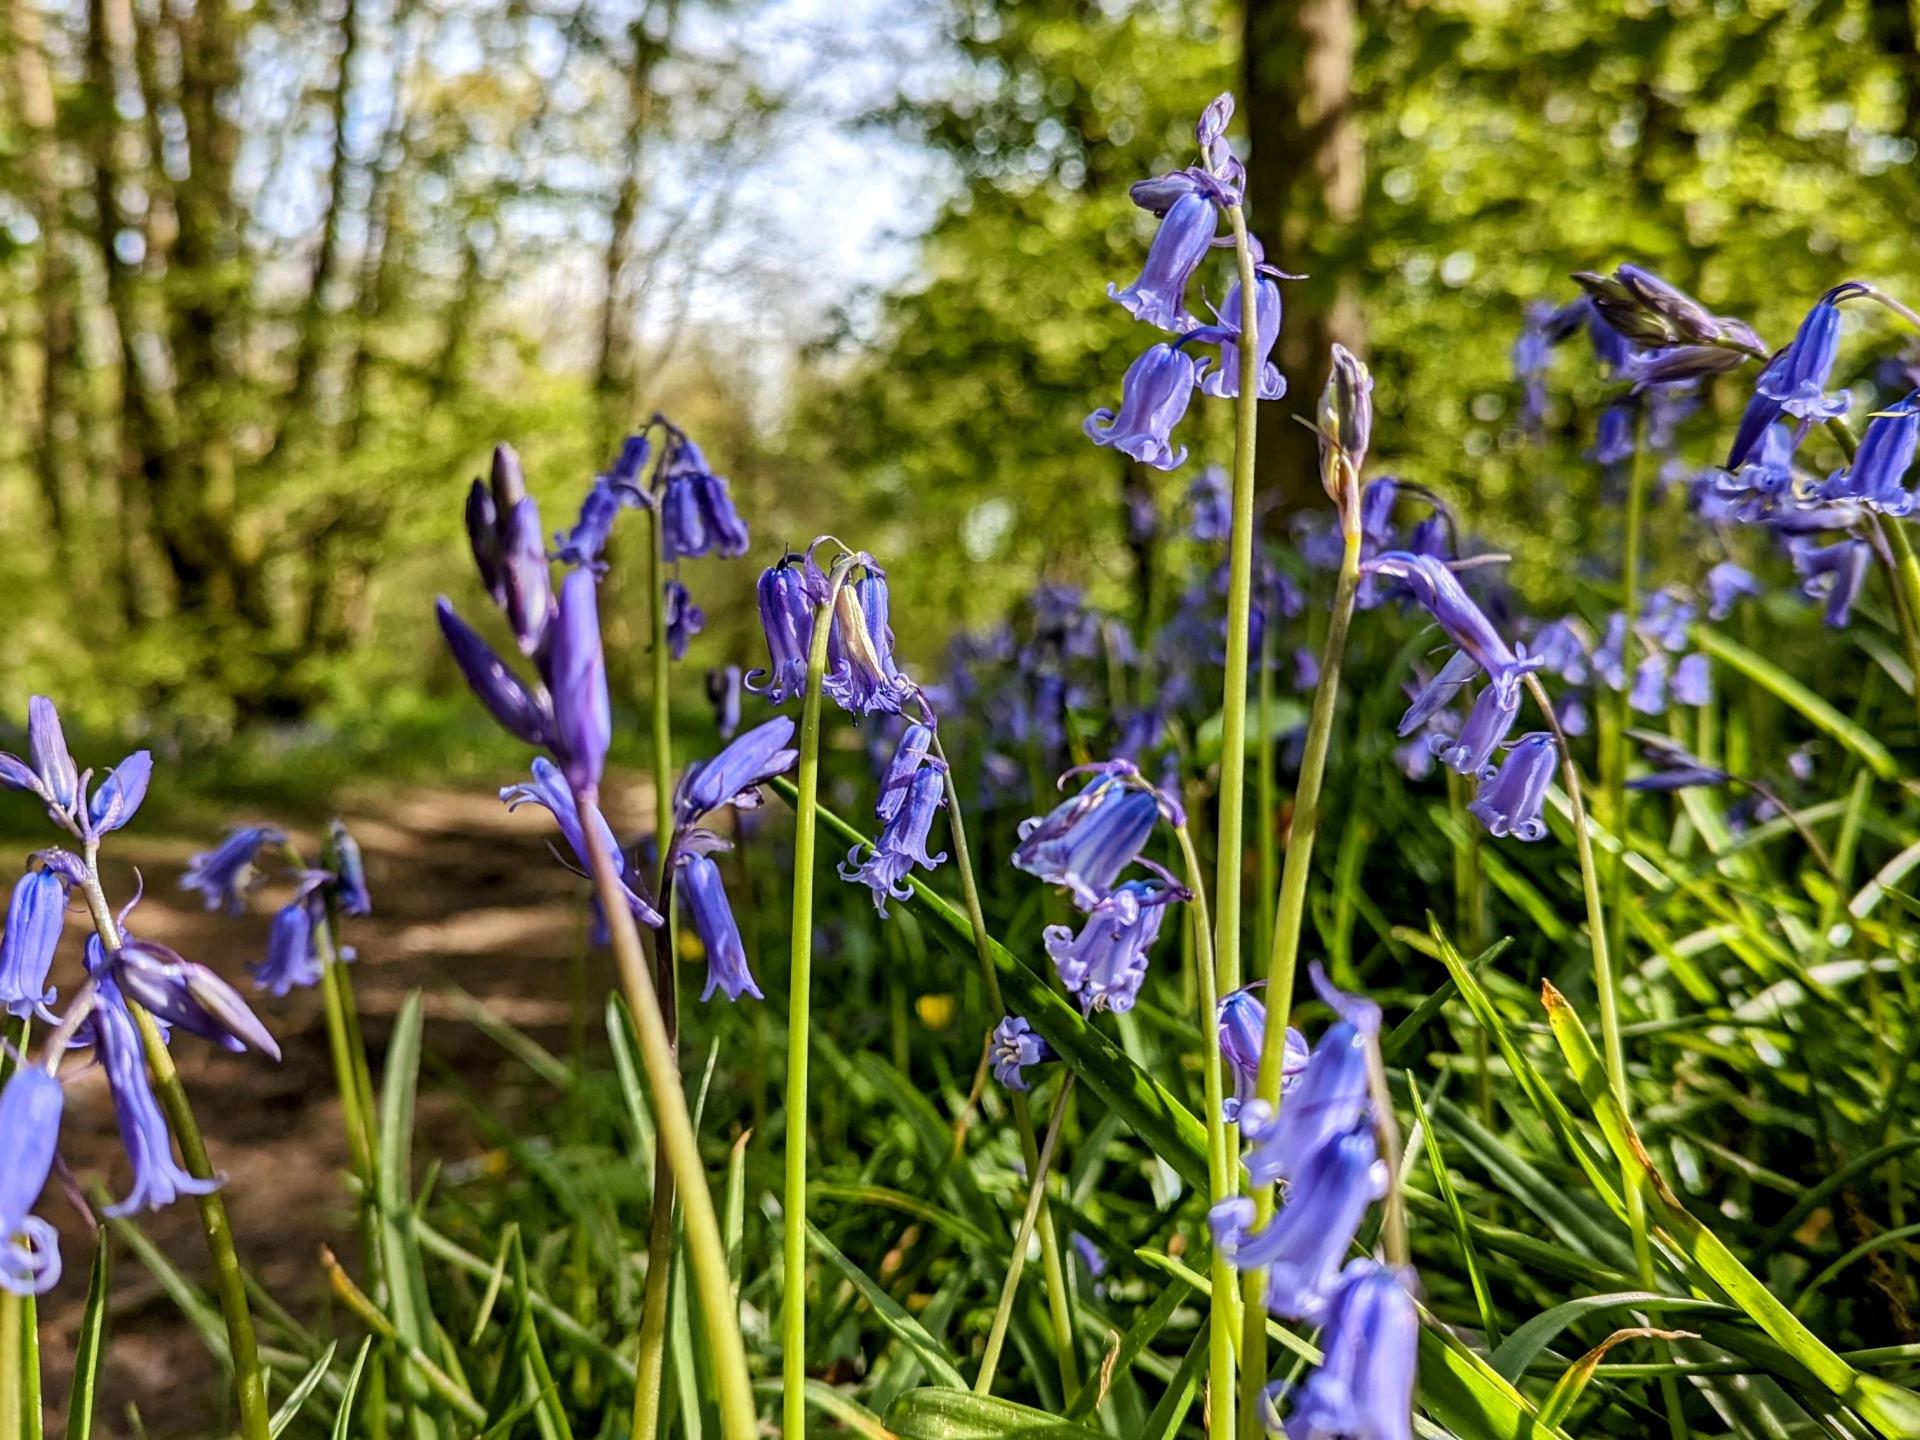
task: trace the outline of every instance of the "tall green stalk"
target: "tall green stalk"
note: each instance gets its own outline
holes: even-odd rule
[[[1627,731],[1631,728],[1631,685],[1623,686],[1613,697],[1606,768],[1607,814],[1620,845],[1610,862],[1608,897],[1611,927],[1606,939],[1608,948],[1616,963],[1624,957],[1626,944],[1627,860],[1630,830],[1628,811],[1630,793],[1626,788],[1629,748]],[[1631,674],[1634,629],[1639,611],[1643,519],[1649,468],[1636,418],[1633,458],[1629,469],[1622,568],[1622,604],[1627,626],[1622,661]]]
[[[843,554],[831,568],[826,595],[815,609],[798,747],[787,1055],[785,1170],[783,1198],[783,1433],[790,1438],[805,1435],[805,1361],[806,1154],[810,1044],[810,999],[819,753],[824,672],[836,603],[854,558]]]
[[[945,783],[955,863],[990,1012],[1000,1016],[1006,1013],[977,883],[953,770],[935,729],[931,749],[945,767]],[[1073,1339],[1073,1323],[1063,1257],[1048,1202],[1042,1192],[1037,1220],[1050,1321],[1064,1394],[1074,1394],[1079,1387],[1079,1373]],[[1008,1097],[1027,1172],[1035,1174],[1039,1163],[1039,1144],[1026,1094],[1010,1090]]]
[[[1211,928],[1200,862],[1186,824],[1174,827],[1191,898],[1193,935],[1200,994],[1198,1019],[1203,1040],[1203,1101],[1205,1108],[1210,1207],[1232,1196],[1237,1190],[1235,1142],[1224,1117],[1224,1083],[1218,1012],[1220,995],[1210,940]],[[1210,1258],[1211,1281],[1208,1378],[1215,1433],[1231,1437],[1234,1427],[1235,1401],[1234,1337],[1238,1334],[1236,1274],[1232,1262],[1214,1246]]]
[[[1256,761],[1256,801],[1255,812],[1258,891],[1255,938],[1256,953],[1270,953],[1275,924],[1279,866],[1278,840],[1274,822],[1277,792],[1276,759],[1273,729],[1275,636],[1277,627],[1271,616],[1263,627],[1257,702],[1258,747]]]
[[[1281,880],[1278,910],[1269,960],[1266,1024],[1255,1095],[1271,1105],[1279,1102],[1285,1046],[1313,852],[1345,649],[1359,583],[1361,537],[1358,525],[1358,475],[1344,457],[1334,452],[1327,463],[1341,467],[1338,483],[1344,543],[1331,618],[1321,657],[1320,676],[1310,714]],[[1240,1360],[1240,1434],[1250,1440],[1261,1440],[1262,1393],[1267,1382],[1266,1271],[1249,1269],[1242,1277],[1243,1327]],[[1275,1208],[1271,1186],[1255,1188],[1255,1225],[1267,1224]]]
[[[673,823],[670,682],[671,657],[667,641],[663,526],[658,505],[649,511],[649,583],[651,599],[651,707],[656,844],[661,866],[656,889],[668,926],[654,938],[654,983],[670,1048],[678,1071],[678,971],[672,938],[672,906],[668,870]],[[649,1261],[638,1340],[631,1440],[656,1440],[662,1400],[676,1234],[674,1177],[664,1152],[657,1152],[648,1250]]]
[[[1008,1268],[974,1387],[975,1393],[985,1395],[991,1391],[1025,1260],[1026,1254],[1045,1195],[1045,1188],[1074,1080],[1070,1069],[1062,1080],[1051,1114],[1036,1166],[1031,1172],[1029,1199],[1015,1237]]]
[[[265,1386],[242,1270],[221,1191],[216,1188],[196,1197],[206,1244],[215,1271],[216,1292],[226,1327],[240,1431],[245,1440],[268,1440],[270,1419]],[[187,1171],[198,1180],[217,1178],[191,1105],[163,1035],[150,1014],[129,997],[126,1004],[137,1026],[157,1097],[177,1141]],[[85,875],[80,886],[96,930],[108,954],[121,948],[121,935],[98,878],[96,846],[90,842],[84,849]]]

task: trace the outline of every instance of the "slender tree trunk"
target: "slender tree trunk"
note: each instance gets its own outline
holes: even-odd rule
[[[603,295],[595,386],[611,429],[624,424],[624,411],[633,400],[633,295],[630,280],[636,226],[643,199],[643,168],[645,144],[652,122],[655,98],[652,76],[669,43],[649,37],[644,16],[630,27],[634,55],[628,67],[628,118],[622,145],[622,178],[611,217],[610,234],[603,261]],[[669,26],[677,7],[669,6]]]
[[[1267,247],[1268,258],[1285,270],[1309,272],[1308,280],[1282,283],[1286,314],[1276,357],[1288,381],[1290,399],[1282,406],[1261,406],[1258,467],[1260,487],[1281,497],[1282,513],[1321,504],[1314,436],[1287,417],[1310,406],[1326,376],[1329,347],[1336,341],[1361,351],[1365,327],[1350,278],[1364,191],[1364,140],[1353,110],[1352,84],[1359,0],[1246,0],[1243,92],[1251,130],[1249,205],[1252,229]]]

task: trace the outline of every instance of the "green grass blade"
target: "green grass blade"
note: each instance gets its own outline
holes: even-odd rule
[[[1739,1312],[1716,1302],[1690,1297],[1677,1297],[1642,1291],[1628,1291],[1578,1297],[1533,1317],[1514,1331],[1494,1352],[1491,1361],[1494,1370],[1509,1380],[1517,1382],[1553,1342],[1570,1326],[1593,1315],[1616,1309],[1629,1309],[1679,1313],[1736,1316]]]
[[[1076,1421],[1081,1420],[1091,1413],[1115,1380],[1127,1374],[1140,1355],[1167,1324],[1174,1312],[1193,1293],[1191,1287],[1178,1279],[1164,1288],[1151,1306],[1135,1321],[1122,1338],[1112,1363],[1102,1366],[1098,1374],[1088,1377],[1067,1410],[1066,1419]]]
[[[0,1440],[41,1440],[40,1380],[37,1338],[37,1312],[32,1298],[0,1291]]]
[[[1774,695],[1861,758],[1882,779],[1894,779],[1900,770],[1891,753],[1869,732],[1777,665],[1710,627],[1696,625],[1693,632],[1696,643],[1710,656],[1728,665]]]
[[[910,1391],[898,1399],[886,1414],[885,1424],[901,1440],[1101,1440],[1101,1432],[1011,1402],[960,1390],[926,1388]]]
[[[308,1401],[326,1378],[337,1350],[337,1341],[330,1344],[288,1395],[272,1416],[269,1423],[269,1435],[277,1440],[301,1413]],[[84,1440],[84,1431],[77,1440]]]
[[[634,1163],[650,1176],[654,1170],[655,1130],[642,1079],[633,1036],[632,1020],[622,997],[616,993],[608,996],[605,1014],[605,1026],[627,1117],[632,1127],[631,1152]]]
[[[340,1399],[332,1432],[332,1440],[348,1440],[352,1433],[352,1415],[367,1363],[373,1347],[373,1337],[369,1336],[362,1343],[346,1382],[345,1388]]]
[[[1204,1317],[1195,1337],[1164,1393],[1143,1427],[1140,1440],[1175,1440],[1198,1392],[1208,1361],[1209,1318]]]
[[[938,1384],[965,1390],[966,1383],[946,1352],[923,1326],[846,1256],[810,1221],[807,1228],[813,1246],[841,1272],[868,1303],[881,1323],[912,1351]]]
[[[89,1440],[97,1413],[98,1391],[107,1335],[111,1268],[111,1240],[109,1232],[102,1230],[98,1235],[89,1279],[86,1304],[75,1346],[67,1412],[66,1436],[71,1440]]]
[[[1426,1154],[1438,1194],[1448,1212],[1489,1346],[1499,1346],[1500,1330],[1496,1309],[1488,1290],[1485,1276],[1437,1134],[1434,1130],[1418,1085],[1410,1072],[1407,1085],[1416,1122],[1425,1138]],[[1502,1371],[1510,1380],[1518,1377]]]
[[[505,1279],[512,1247],[518,1236],[518,1223],[509,1223],[502,1231],[499,1250],[476,1313],[468,1343],[470,1347],[478,1346],[485,1333]]]
[[[387,1282],[387,1314],[402,1342],[432,1359],[438,1350],[421,1260],[413,1229],[415,1214],[411,1189],[412,1140],[424,1033],[424,1003],[420,989],[409,992],[396,1017],[388,1046],[379,1099],[376,1197],[382,1270]],[[416,1400],[427,1401],[432,1392],[411,1366],[402,1372]],[[421,1440],[434,1429],[423,1413],[415,1434]]]
[[[752,1131],[747,1129],[739,1135],[731,1148],[727,1176],[723,1222],[723,1233],[732,1283],[737,1294],[742,1278],[746,1197],[746,1157]]]
[[[1574,1362],[1556,1381],[1541,1408],[1543,1423],[1558,1424],[1568,1416],[1607,1353],[1620,1344],[1637,1339],[1681,1340],[1698,1338],[1689,1332],[1643,1327],[1630,1327],[1617,1330]]]

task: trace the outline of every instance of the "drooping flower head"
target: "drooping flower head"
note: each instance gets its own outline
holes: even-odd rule
[[[57,1284],[61,1273],[58,1233],[50,1223],[31,1212],[48,1180],[57,1151],[59,1127],[64,1108],[64,1093],[58,1078],[42,1069],[22,1065],[0,1090],[0,1136],[6,1137],[7,1161],[0,1169],[0,1288],[20,1296],[45,1294]]]
[[[1855,500],[1867,509],[1896,518],[1907,516],[1913,510],[1915,497],[1904,485],[1920,442],[1920,389],[1877,414],[1869,421],[1852,462],[1827,480],[1820,492],[1823,500]]]
[[[1509,646],[1444,561],[1429,555],[1417,555],[1407,552],[1385,552],[1366,563],[1370,572],[1398,580],[1449,636],[1453,643],[1483,669],[1495,686],[1504,689],[1517,686],[1527,672],[1540,668],[1541,661]]]
[[[499,795],[511,811],[530,802],[550,811],[574,857],[572,868],[582,875],[591,875],[586,836],[573,792],[559,768],[542,756],[532,761],[532,781],[503,788]],[[630,910],[639,922],[658,929],[664,922],[657,910],[633,890],[627,879],[628,860],[598,806],[589,802],[586,822],[594,826],[600,843],[611,857],[616,875],[620,878]]]
[[[1407,1272],[1358,1258],[1345,1266],[1325,1307],[1321,1340],[1322,1362],[1300,1388],[1285,1426],[1285,1440],[1412,1440],[1412,1401],[1417,1364],[1419,1320]]]
[[[1314,987],[1338,1017],[1315,1044],[1297,1085],[1277,1114],[1261,1100],[1243,1104],[1240,1115],[1241,1130],[1253,1144],[1245,1160],[1254,1183],[1294,1182],[1310,1156],[1331,1138],[1351,1130],[1370,1110],[1368,1052],[1379,1032],[1380,1012],[1374,1002],[1337,991],[1317,963],[1310,969]]]
[[[940,765],[929,754],[934,738],[932,727],[915,721],[907,726],[896,745],[881,780],[879,798],[876,805],[876,814],[883,821],[891,820],[905,802],[911,782],[925,764]]]
[[[708,832],[698,832],[702,838],[681,849],[676,864],[676,886],[704,948],[708,964],[708,976],[700,998],[705,1002],[719,989],[731,1001],[737,1001],[744,995],[762,999],[762,994],[750,970],[743,942],[719,871],[708,850],[726,844]]]
[[[1859,596],[1872,563],[1873,553],[1869,542],[1847,538],[1822,547],[1798,536],[1788,542],[1789,552],[1804,593],[1810,597],[1826,601],[1825,624],[1837,628],[1845,627],[1850,619],[1852,606]]]
[[[814,600],[799,556],[789,554],[762,572],[756,588],[762,628],[769,648],[769,667],[747,672],[744,686],[778,704],[805,693],[813,625]]]
[[[322,851],[323,861],[332,873],[334,892],[341,910],[349,916],[363,917],[372,913],[372,904],[366,881],[363,858],[359,846],[340,819],[336,818],[330,824],[326,841]]]
[[[1028,818],[1019,828],[1019,842],[1012,856],[1013,866],[1046,882],[1067,887],[1081,910],[1089,910],[1111,890],[1121,871],[1138,857],[1160,815],[1178,823],[1179,808],[1169,797],[1147,785],[1131,762],[1117,760],[1086,768],[1094,773],[1084,789],[1043,817]],[[1066,779],[1084,770],[1076,769],[1061,777],[1063,785]]]
[[[994,1075],[999,1082],[1012,1090],[1025,1091],[1031,1089],[1031,1082],[1024,1072],[1029,1068],[1058,1058],[1050,1045],[1030,1025],[1024,1017],[1007,1016],[996,1026],[991,1039],[991,1062]]]
[[[1201,391],[1216,398],[1237,398],[1239,394],[1240,340],[1242,325],[1243,290],[1237,278],[1229,286],[1222,306],[1216,312],[1216,325],[1192,336],[1194,342],[1204,338],[1218,344],[1220,352],[1217,363],[1211,359],[1202,360],[1197,370]],[[1278,338],[1283,319],[1282,299],[1277,281],[1261,275],[1256,284],[1256,333],[1257,395],[1260,400],[1279,400],[1286,395],[1286,379],[1269,358]]]
[[[677,579],[669,579],[664,585],[664,598],[668,652],[674,660],[683,659],[692,637],[703,629],[705,624],[705,613],[694,603],[686,586]]]
[[[663,550],[667,562],[714,553],[731,558],[746,554],[750,541],[749,530],[734,507],[727,480],[713,473],[696,443],[669,426],[659,479]]]
[[[314,917],[308,896],[303,896],[277,910],[271,926],[265,959],[250,968],[256,987],[282,998],[294,988],[311,988],[321,982],[322,972],[314,940]]]
[[[69,880],[52,868],[29,869],[15,884],[9,899],[4,935],[0,935],[0,1009],[21,1019],[41,1012],[57,999],[57,991],[47,983],[64,924]]]
[[[1188,534],[1196,541],[1215,542],[1227,540],[1231,530],[1231,496],[1227,474],[1223,467],[1215,465],[1203,468],[1191,483],[1187,496],[1190,517]]]
[[[193,854],[179,883],[181,888],[200,891],[207,910],[224,909],[232,916],[244,913],[247,894],[258,881],[257,856],[263,846],[283,844],[286,838],[285,833],[272,826],[244,826],[231,829],[215,850]]]
[[[869,886],[876,909],[884,918],[887,898],[910,899],[911,889],[905,885],[905,877],[915,865],[930,871],[946,861],[946,853],[930,854],[928,843],[934,816],[946,804],[944,772],[931,766],[916,772],[908,782],[904,799],[887,823],[865,859],[860,859],[864,845],[855,845],[839,868],[841,878]]]
[[[1828,393],[1826,389],[1837,353],[1840,322],[1839,303],[1865,288],[1851,283],[1829,291],[1809,310],[1791,342],[1762,373],[1756,384],[1756,393],[1778,403],[1784,413],[1815,423],[1844,416],[1849,405],[1845,393]]]
[[[1489,684],[1482,689],[1457,737],[1447,738],[1435,737],[1433,743],[1434,755],[1451,770],[1460,775],[1477,778],[1491,772],[1491,757],[1510,731],[1517,718],[1520,696],[1519,688]]]
[[[125,1200],[105,1211],[108,1217],[121,1217],[143,1210],[161,1210],[181,1195],[201,1195],[219,1188],[219,1180],[195,1178],[174,1160],[170,1132],[150,1084],[141,1036],[118,986],[110,979],[101,979],[94,1007],[81,1034],[91,1044],[107,1077],[123,1146],[131,1163],[132,1186]]]
[[[1158,876],[1124,882],[1090,907],[1078,936],[1067,925],[1048,926],[1044,932],[1045,949],[1054,961],[1064,988],[1078,999],[1085,1015],[1106,1009],[1120,1014],[1132,1008],[1148,971],[1149,952],[1160,932],[1166,907],[1187,897],[1187,892],[1169,878]]]
[[[1266,1008],[1251,988],[1240,988],[1223,997],[1217,1006],[1221,1054],[1233,1074],[1234,1094],[1223,1101],[1223,1119],[1234,1124],[1243,1104],[1254,1097],[1260,1062],[1264,1047]],[[1286,1029],[1282,1076],[1282,1095],[1291,1093],[1311,1054],[1303,1034],[1290,1025]]]
[[[650,455],[650,441],[645,433],[629,436],[608,472],[597,476],[583,503],[573,530],[555,535],[555,560],[567,565],[582,566],[600,572],[607,568],[602,556],[616,519],[623,509],[647,509],[655,502],[639,477]],[[472,511],[470,507],[469,529],[473,529]],[[483,495],[476,483],[475,495]]]
[[[1196,375],[1195,361],[1185,351],[1163,343],[1149,347],[1129,367],[1122,381],[1122,398],[1119,410],[1097,409],[1083,421],[1083,430],[1095,444],[1115,448],[1138,462],[1160,470],[1176,470],[1185,460],[1189,450],[1183,445],[1176,451],[1171,442],[1171,432],[1184,416],[1191,401]]]
[[[823,686],[826,694],[851,715],[897,714],[918,689],[896,666],[886,572],[863,553],[854,558],[860,573],[843,581],[835,600]],[[828,583],[823,576],[812,584],[816,593]]]
[[[1523,841],[1537,841],[1545,835],[1547,828],[1540,814],[1558,759],[1557,744],[1550,732],[1533,732],[1520,736],[1496,772],[1481,781],[1477,795],[1467,808],[1497,839],[1508,836]]]
[[[1183,334],[1196,324],[1185,303],[1186,291],[1198,266],[1208,252],[1217,227],[1217,214],[1212,200],[1194,190],[1176,197],[1163,215],[1140,276],[1124,289],[1110,283],[1107,294],[1136,319],[1175,334]]]
[[[709,703],[713,708],[717,732],[723,741],[731,739],[737,733],[741,720],[742,671],[738,665],[728,665],[708,670],[705,677],[705,686]]]
[[[1736,602],[1743,597],[1758,597],[1766,592],[1757,578],[1741,566],[1729,561],[1717,564],[1709,571],[1706,580],[1709,602],[1708,616],[1715,621],[1725,620],[1731,613]]]
[[[793,719],[778,715],[739,736],[712,758],[692,763],[682,775],[675,792],[673,809],[676,829],[686,828],[714,810],[727,806],[743,810],[757,808],[763,801],[759,786],[791,769],[799,755],[791,746],[795,728]]]
[[[238,992],[217,974],[160,943],[124,935],[121,947],[108,953],[94,936],[88,947],[89,968],[97,980],[112,979],[126,999],[136,1002],[165,1027],[196,1035],[236,1054],[253,1049],[277,1061],[282,1057],[278,1044]]]

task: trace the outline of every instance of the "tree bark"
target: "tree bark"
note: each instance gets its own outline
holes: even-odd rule
[[[1278,496],[1281,515],[1322,504],[1314,437],[1289,417],[1310,411],[1327,374],[1329,348],[1336,341],[1364,354],[1364,322],[1349,276],[1364,196],[1364,140],[1353,110],[1352,78],[1358,26],[1358,0],[1247,0],[1243,44],[1243,94],[1253,144],[1249,164],[1249,221],[1266,248],[1268,259],[1286,270],[1310,272],[1307,281],[1282,282],[1285,318],[1275,358],[1289,382],[1286,401],[1261,407],[1257,471],[1260,488]]]

